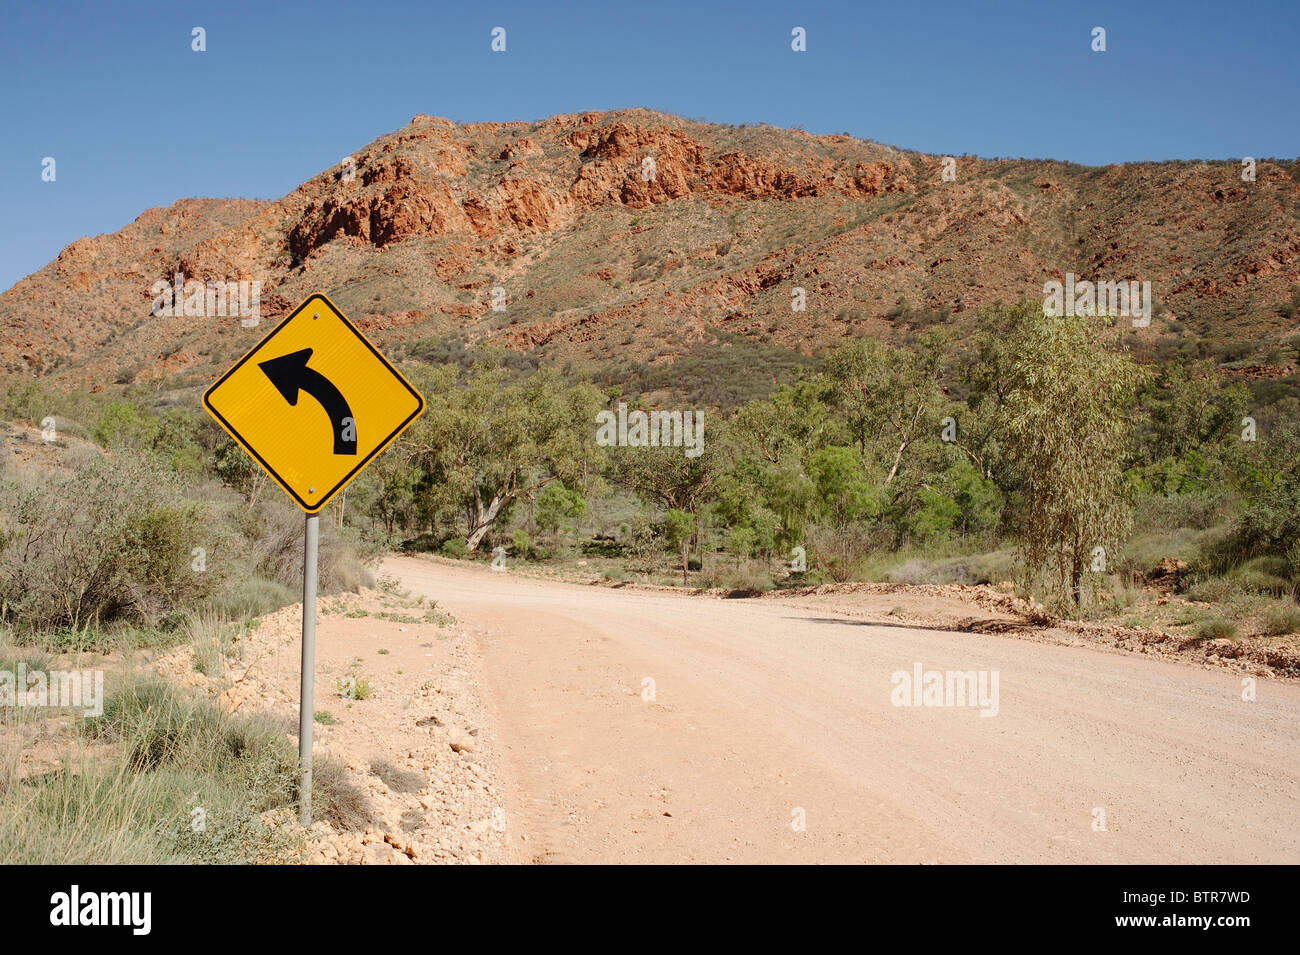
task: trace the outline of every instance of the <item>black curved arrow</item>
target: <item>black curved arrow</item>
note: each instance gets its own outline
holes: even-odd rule
[[[357,454],[356,429],[350,408],[342,394],[334,384],[317,371],[306,366],[313,353],[313,348],[307,348],[262,362],[258,365],[290,406],[296,406],[300,390],[307,392],[317,399],[327,413],[333,426],[334,444],[333,454]],[[344,440],[344,430],[351,430],[351,440]]]

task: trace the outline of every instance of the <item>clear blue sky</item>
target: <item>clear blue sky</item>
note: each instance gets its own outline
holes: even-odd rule
[[[1300,1],[1232,3],[1177,0],[1098,2],[939,0],[840,3],[575,0],[519,3],[353,0],[295,4],[233,0],[209,3],[5,1],[0,27],[0,198],[8,226],[0,235],[0,290],[43,265],[75,238],[119,229],[146,208],[193,196],[277,198],[369,141],[425,113],[466,121],[532,120],[563,112],[642,106],[717,122],[764,122],[822,133],[842,132],[932,153],[1061,158],[1089,164],[1172,158],[1297,157],[1300,146]],[[789,49],[793,26],[807,29],[807,53]],[[507,28],[507,52],[491,53],[490,31]],[[1107,53],[1091,52],[1091,29],[1107,30]],[[207,52],[191,51],[191,28],[206,28]],[[56,158],[57,182],[41,181],[41,159]]]

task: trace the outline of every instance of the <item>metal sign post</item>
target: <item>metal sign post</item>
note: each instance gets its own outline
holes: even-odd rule
[[[315,292],[203,394],[203,404],[220,425],[243,447],[307,514],[305,524],[299,753],[300,765],[300,819],[304,828],[311,823],[312,755],[316,605],[318,577],[319,511],[424,411],[424,399],[325,295]]]
[[[302,618],[302,649],[300,687],[299,751],[300,767],[300,822],[303,827],[311,826],[312,766],[312,749],[314,714],[314,669],[319,527],[319,513],[306,514],[305,525],[304,570]]]

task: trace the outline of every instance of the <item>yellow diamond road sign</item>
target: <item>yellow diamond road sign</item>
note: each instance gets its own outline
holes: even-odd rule
[[[424,410],[424,399],[324,295],[314,293],[205,393],[203,404],[229,434],[253,456],[305,512],[316,513]]]

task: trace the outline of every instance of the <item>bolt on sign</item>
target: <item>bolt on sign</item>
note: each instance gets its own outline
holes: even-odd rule
[[[315,514],[361,470],[424,410],[424,399],[324,294],[313,294],[203,394],[203,405],[222,426],[308,514]]]

